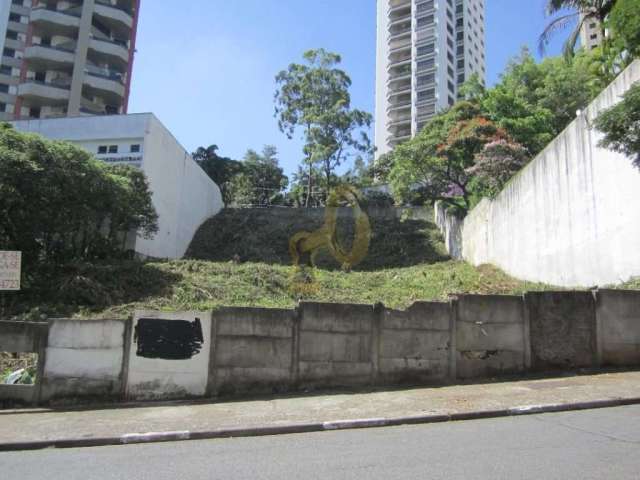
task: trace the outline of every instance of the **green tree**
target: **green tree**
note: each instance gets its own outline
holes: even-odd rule
[[[278,202],[288,185],[288,180],[279,164],[276,147],[267,144],[260,154],[253,150],[248,150],[242,162],[242,172],[232,179],[230,187],[230,195],[234,203],[238,205],[252,205],[269,206]]]
[[[515,142],[504,130],[482,115],[478,105],[471,102],[458,102],[453,108],[434,117],[416,137],[398,146],[393,152],[393,165],[389,176],[394,194],[398,200],[409,201],[417,195],[430,202],[439,200],[454,206],[465,212],[470,209],[476,196],[493,194],[529,160],[524,147]]]
[[[305,158],[304,163],[308,172],[307,198],[304,205],[309,206],[314,180],[313,169],[316,164],[320,165],[324,174],[326,187],[330,188],[334,169],[356,152],[365,152],[371,148],[369,140],[364,130],[369,127],[372,119],[370,114],[351,108],[351,98],[349,92],[351,81],[347,73],[338,67],[342,58],[337,54],[318,49],[304,52],[305,64],[292,64],[276,76],[277,90],[275,94],[275,112],[280,130],[292,139],[297,129],[303,129],[305,142],[303,151]]]
[[[219,147],[215,144],[208,147],[200,147],[191,155],[194,159],[216,184],[220,187],[225,205],[231,203],[232,199],[230,195],[230,182],[234,177],[242,172],[242,163],[227,157],[222,157],[218,155]]]
[[[466,173],[474,178],[474,188],[475,192],[483,196],[494,197],[499,193],[507,182],[523,167],[527,164],[530,158],[526,149],[521,145],[505,139],[499,139],[484,145],[482,151],[475,155],[474,165],[466,169]]]
[[[510,62],[498,83],[492,89],[487,89],[482,97],[477,97],[476,101],[484,115],[506,131],[517,142],[525,146],[532,156],[536,155],[574,119],[576,111],[585,108],[606,85],[610,79],[602,74],[599,52],[581,52],[569,62],[563,61],[560,57],[548,58],[537,64],[528,50],[523,49],[521,55]]]
[[[133,231],[148,237],[157,232],[157,218],[146,179],[141,171],[130,167],[109,166],[94,159],[88,152],[69,143],[49,141],[37,135],[19,133],[6,123],[0,129],[0,248],[23,250],[26,266],[42,262],[54,262],[78,259],[102,258],[119,254],[129,233]]]
[[[600,25],[602,38],[605,38],[605,22],[608,16],[616,4],[616,0],[547,0],[546,11],[548,16],[556,16],[548,24],[539,38],[539,49],[543,54],[552,36],[559,31],[565,29],[571,25],[575,26],[574,27],[564,45],[563,53],[566,59],[571,58],[574,53],[579,39],[582,26],[595,20]]]
[[[627,52],[631,58],[640,56],[640,0],[618,0],[618,1],[611,12],[609,20],[609,24],[614,43],[619,50]]]
[[[610,108],[600,113],[595,122],[596,128],[605,134],[599,145],[601,146],[626,155],[632,157],[634,166],[640,169],[640,81],[624,94],[622,101]]]

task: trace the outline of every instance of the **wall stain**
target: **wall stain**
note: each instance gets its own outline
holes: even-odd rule
[[[185,360],[190,359],[201,351],[204,341],[201,323],[199,317],[192,322],[184,320],[166,320],[150,318],[140,318],[134,330],[134,341],[137,345],[136,355],[143,358],[173,360]]]

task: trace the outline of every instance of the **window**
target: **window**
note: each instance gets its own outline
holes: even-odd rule
[[[139,153],[140,151],[140,144],[133,144],[132,146],[131,144],[130,151],[132,153]]]
[[[429,16],[422,17],[417,19],[417,27],[420,28],[426,27],[432,25],[434,22],[434,16],[432,15],[427,15]]]
[[[3,51],[3,56],[10,57],[15,57],[16,50],[9,48],[5,48]]]
[[[18,32],[13,31],[11,30],[7,30],[6,38],[9,39],[14,40],[18,40]]]
[[[433,53],[435,50],[434,44],[428,44],[430,45],[419,46],[417,49],[417,56],[422,56]]]
[[[449,105],[452,106],[455,104],[455,99],[453,97],[449,96],[448,101]]]
[[[434,1],[432,0],[431,1],[425,2],[421,4],[417,5],[417,11],[418,13],[426,11],[434,8]]]
[[[9,21],[14,22],[20,23],[21,21],[21,16],[18,14],[14,13],[10,13],[9,17]]]
[[[106,154],[107,152],[107,146],[99,146],[98,149],[97,153],[100,154]]]
[[[422,71],[434,67],[435,63],[434,59],[429,59],[423,61],[417,62],[417,71]]]
[[[12,75],[12,67],[4,65],[0,66],[0,73],[3,74],[8,75]]]
[[[418,102],[422,102],[430,100],[433,100],[435,97],[435,89],[430,89],[422,91],[421,91],[417,93],[417,100]]]
[[[460,60],[458,60],[457,64],[457,68],[460,69],[464,69],[464,60],[462,59]]]
[[[40,108],[38,108],[34,107],[29,110],[29,117],[34,118],[40,118],[41,112]]]
[[[0,112],[6,112],[7,106],[7,104],[5,103],[0,102]]]
[[[8,93],[9,91],[9,86],[8,84],[0,83],[0,92],[4,93]]]
[[[451,93],[453,93],[455,92],[455,88],[454,84],[450,81],[448,81],[448,88]]]
[[[599,37],[598,36],[597,34],[592,34],[591,36],[590,34],[590,39],[595,40]]]
[[[423,75],[418,77],[417,80],[417,84],[418,86],[425,85],[435,82],[435,75],[436,74],[432,73],[431,74]]]
[[[113,154],[117,154],[118,152],[118,146],[116,145],[110,145],[108,149],[108,153]]]

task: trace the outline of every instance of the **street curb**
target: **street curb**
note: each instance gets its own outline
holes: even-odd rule
[[[60,449],[141,444],[241,437],[252,437],[343,430],[437,423],[540,414],[616,407],[640,404],[640,397],[633,397],[560,404],[528,405],[504,409],[444,414],[409,416],[390,418],[377,418],[330,421],[319,423],[303,423],[283,425],[229,428],[201,431],[181,431],[134,433],[111,437],[80,438],[8,443],[0,444],[0,452],[49,449],[50,448]]]

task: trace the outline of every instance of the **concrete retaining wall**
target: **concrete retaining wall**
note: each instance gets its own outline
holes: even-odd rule
[[[383,383],[422,383],[441,382],[455,377],[450,365],[450,354],[452,330],[454,326],[451,316],[451,304],[419,302],[413,305],[406,311],[387,309],[380,309],[381,314],[379,342],[378,380]]]
[[[640,275],[640,249],[633,247],[640,237],[640,203],[636,200],[640,187],[640,171],[632,166],[632,159],[597,146],[603,135],[591,126],[599,112],[614,105],[634,82],[640,81],[640,60],[636,60],[573,122],[542,152],[511,180],[494,200],[485,199],[466,216],[460,236],[454,221],[439,221],[452,256],[460,256],[474,265],[493,264],[517,278],[565,287],[586,287],[612,285]]]
[[[291,389],[294,383],[293,361],[294,351],[294,333],[295,311],[289,310],[246,308],[225,308],[213,312],[213,322],[215,326],[214,342],[211,353],[212,362],[209,374],[209,390],[212,394],[285,391]]]
[[[123,385],[122,371],[125,339],[126,322],[121,320],[52,320],[49,325],[48,340],[44,357],[44,371],[40,396],[42,401],[55,400],[59,398],[68,398],[79,399],[83,397],[104,398],[119,398]]]
[[[459,297],[457,304],[456,340],[457,360],[457,377],[465,379],[492,376],[508,373],[523,372],[529,363],[527,335],[522,297],[516,296],[464,295]]]
[[[605,366],[640,366],[640,291],[599,291],[589,292],[539,292],[518,296],[460,295],[447,302],[418,302],[406,310],[389,309],[381,305],[301,303],[297,309],[223,308],[212,312],[137,312],[133,320],[51,320],[48,325],[0,321],[0,347],[3,351],[38,352],[40,360],[37,386],[0,386],[0,401],[59,402],[93,399],[173,399],[211,397],[227,394],[273,393],[315,388],[410,384],[423,385],[535,371]]]
[[[298,382],[304,386],[346,386],[372,383],[374,376],[373,354],[374,344],[373,334],[374,312],[373,307],[369,305],[302,303],[300,307],[299,359],[298,364]]]
[[[597,297],[596,314],[601,360],[603,365],[621,366],[634,365],[640,365],[640,296],[638,292],[613,290],[599,290]]]
[[[596,367],[598,363],[598,351],[596,335],[596,315],[594,298],[592,292],[538,292],[527,294],[525,298],[527,307],[529,313],[532,360],[533,367],[537,370],[584,368]]]

